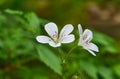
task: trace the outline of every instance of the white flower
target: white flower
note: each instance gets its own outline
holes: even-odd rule
[[[70,34],[73,30],[74,29],[72,25],[70,24],[65,25],[61,31],[59,35],[58,33],[58,29],[56,24],[52,22],[49,23],[45,25],[45,30],[48,34],[50,37],[42,35],[36,37],[36,40],[40,43],[47,43],[51,46],[53,47],[57,47],[61,46],[61,43],[69,43],[74,41],[75,39],[74,35],[72,34]]]
[[[79,45],[81,46],[88,51],[93,55],[96,56],[96,55],[93,51],[99,52],[98,48],[95,44],[91,43],[91,41],[93,37],[92,31],[88,29],[85,29],[84,33],[80,24],[78,24],[78,28],[80,35],[80,36],[78,44]]]

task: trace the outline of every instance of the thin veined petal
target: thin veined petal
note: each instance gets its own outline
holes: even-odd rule
[[[48,37],[46,36],[37,36],[36,39],[38,42],[43,43],[48,43],[52,40]]]
[[[85,45],[81,45],[81,46],[93,55],[96,56],[96,55],[93,51],[89,49],[90,48]]]
[[[50,43],[49,41],[49,45],[53,47],[57,47],[61,46],[61,43],[57,43],[57,45],[54,41],[51,41]]]
[[[60,38],[61,38],[65,36],[66,36],[72,32],[74,28],[71,24],[68,24],[64,26],[60,33]]]
[[[51,22],[47,24],[46,23],[45,28],[46,32],[50,35],[50,37],[54,39],[55,41],[58,37],[58,29],[56,24],[52,22]]]
[[[82,45],[80,46],[84,45],[85,41],[84,43],[83,37],[84,36],[80,35],[78,44],[79,46]]]
[[[97,46],[98,45],[96,45],[93,43],[89,43],[86,47],[91,50],[94,51],[99,52],[99,50]]]
[[[84,33],[83,34],[83,40],[86,42],[90,42],[92,40],[93,36],[92,31],[88,29],[85,29]]]
[[[81,24],[78,24],[79,35],[80,34],[81,35],[83,31],[82,28]]]
[[[69,35],[60,39],[61,41],[61,43],[69,43],[74,41],[75,40],[75,36],[72,34]]]
[[[85,49],[93,55],[96,56],[96,55],[93,51],[87,49]]]

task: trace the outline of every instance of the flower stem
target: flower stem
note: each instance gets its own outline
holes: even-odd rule
[[[77,46],[74,46],[66,55],[63,61],[65,62],[71,53]]]
[[[63,62],[64,60],[64,56],[62,51],[59,47],[58,50],[60,56],[62,69],[62,74],[61,79],[66,79],[64,73],[65,68],[64,67],[65,64]]]
[[[63,56],[60,48],[58,48],[59,56],[60,54],[60,59],[63,60]]]
[[[62,79],[67,79],[65,75],[65,67],[66,63],[65,63],[67,59],[71,53],[77,46],[74,46],[65,56],[60,48],[58,48],[58,50],[61,60],[62,72],[62,77],[61,75]]]

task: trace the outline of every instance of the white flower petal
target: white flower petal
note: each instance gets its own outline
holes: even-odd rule
[[[48,43],[52,40],[48,37],[46,36],[37,36],[36,39],[38,42],[43,43]]]
[[[55,41],[58,37],[58,29],[56,24],[52,22],[51,22],[47,24],[46,23],[45,28],[46,32],[51,36],[51,39],[52,37]]]
[[[57,47],[61,46],[61,43],[57,43],[57,45],[54,41],[51,41],[50,43],[49,41],[49,45],[53,47]]]
[[[94,44],[93,43],[89,43],[86,47],[91,50],[94,51],[99,52],[99,51],[98,47]]]
[[[96,54],[92,51],[87,49],[87,51],[91,53],[92,55],[96,56]]]
[[[68,24],[64,26],[60,33],[60,38],[61,38],[65,36],[66,36],[72,32],[74,28],[71,24]]]
[[[69,35],[64,37],[60,39],[61,43],[69,43],[74,41],[75,40],[75,36],[72,34]]]
[[[79,35],[80,34],[81,35],[83,31],[82,28],[81,24],[78,24]]]
[[[81,46],[84,45],[85,41],[84,43],[83,36],[81,35],[79,39],[78,45],[80,46],[81,44]]]
[[[93,55],[96,56],[96,55],[93,51],[99,52],[97,51],[99,51],[97,46],[94,44],[90,42],[92,40],[93,36],[92,31],[88,29],[84,29],[86,30],[82,33],[82,28],[80,24],[78,24],[78,28],[80,35],[80,36],[79,40],[78,45],[80,45],[89,52]]]
[[[83,36],[83,40],[86,42],[90,42],[92,40],[93,36],[92,31],[88,29],[85,29],[85,30],[82,36]]]

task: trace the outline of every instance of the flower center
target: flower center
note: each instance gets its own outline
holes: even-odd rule
[[[53,36],[53,38],[58,38],[58,34],[56,32]]]
[[[55,34],[53,35],[53,39],[56,44],[59,43],[59,36],[57,32],[55,30]]]
[[[52,37],[56,39],[58,38],[58,33],[55,31],[54,35]]]
[[[59,43],[59,39],[56,39],[55,42],[56,44]]]

